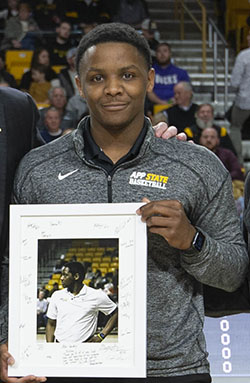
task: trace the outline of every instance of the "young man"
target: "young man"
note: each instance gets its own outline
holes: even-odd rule
[[[156,378],[165,383],[207,383],[211,381],[203,332],[204,310],[202,287],[203,283],[229,291],[235,290],[241,283],[247,271],[248,258],[239,228],[239,223],[231,190],[231,177],[217,158],[204,148],[174,140],[166,141],[156,138],[148,120],[144,118],[144,101],[147,92],[152,90],[154,83],[154,72],[151,68],[150,50],[144,38],[131,27],[121,24],[105,24],[97,27],[81,39],[76,59],[77,79],[80,94],[86,99],[91,116],[81,121],[76,131],[28,154],[23,160],[16,175],[14,193],[16,203],[110,203],[142,201],[147,202],[138,211],[148,228],[148,275],[147,330],[147,379],[140,381],[154,382]],[[67,175],[62,181],[59,173]],[[113,382],[110,378],[101,382]],[[131,383],[137,380],[129,379]]]
[[[64,288],[55,292],[50,300],[47,314],[48,320],[46,328],[46,342],[56,342],[101,342],[112,330],[117,324],[118,314],[116,304],[100,289],[96,290],[83,284],[85,274],[85,270],[81,262],[70,262],[65,264],[62,270],[61,280]],[[98,316],[99,312],[110,315],[109,319],[101,332],[95,335],[97,327]]]

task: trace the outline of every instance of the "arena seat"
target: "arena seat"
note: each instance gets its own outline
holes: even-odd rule
[[[33,54],[33,50],[7,50],[6,53],[6,60],[5,58],[6,66],[6,70],[14,76],[17,82],[21,82],[20,81],[24,73],[30,69],[31,62]]]

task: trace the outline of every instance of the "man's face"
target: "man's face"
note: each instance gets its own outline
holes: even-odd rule
[[[71,27],[68,23],[64,22],[66,23],[62,23],[59,27],[57,31],[58,31],[58,36],[62,39],[67,40],[69,38],[71,31]]]
[[[60,129],[60,125],[61,121],[60,114],[57,110],[48,110],[45,117],[45,123],[47,128],[49,132],[54,133],[55,133]]]
[[[192,97],[192,93],[190,90],[186,90],[182,84],[176,84],[174,88],[174,95],[175,103],[180,106],[186,106],[190,105]]]
[[[159,65],[163,65],[161,66],[168,65],[170,63],[171,57],[171,53],[170,48],[166,45],[160,45],[156,50],[156,59]]]
[[[201,107],[200,108],[197,112],[197,117],[205,122],[209,122],[209,121],[213,120],[213,110],[209,105],[205,105]]]
[[[126,43],[115,43],[111,42],[99,44],[88,49],[85,53],[81,63],[80,74],[80,78],[77,78],[77,83],[80,93],[86,100],[90,111],[92,127],[102,127],[108,130],[116,129],[114,130],[122,129],[129,126],[138,126],[138,121],[141,125],[144,113],[144,104],[146,92],[153,89],[154,75],[154,70],[148,71],[146,63],[143,57],[134,46]]]
[[[67,101],[66,97],[62,89],[58,88],[55,88],[52,95],[52,105],[59,109],[62,109],[66,105]]]
[[[199,143],[201,145],[206,147],[212,151],[215,151],[220,142],[219,139],[217,131],[213,128],[207,128],[202,131]]]
[[[73,276],[71,272],[70,272],[68,267],[63,267],[61,276],[61,280],[63,288],[67,288],[72,289],[72,286],[73,288],[75,282],[75,278]]]

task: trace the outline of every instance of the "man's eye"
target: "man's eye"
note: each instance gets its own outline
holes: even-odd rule
[[[99,82],[102,81],[103,77],[101,75],[97,75],[93,77],[93,81],[95,82]]]
[[[128,80],[133,78],[134,77],[133,74],[129,73],[124,73],[123,78],[124,76],[124,79]]]

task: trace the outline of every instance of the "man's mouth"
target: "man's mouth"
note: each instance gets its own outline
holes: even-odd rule
[[[111,111],[120,111],[126,108],[127,107],[127,103],[109,103],[107,104],[103,104],[103,108],[106,110]]]

